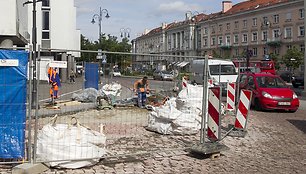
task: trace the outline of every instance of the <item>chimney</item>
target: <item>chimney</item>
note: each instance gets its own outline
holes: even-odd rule
[[[222,1],[222,13],[224,13],[231,9],[232,7],[232,1]]]

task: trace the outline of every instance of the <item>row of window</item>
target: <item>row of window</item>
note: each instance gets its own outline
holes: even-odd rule
[[[279,40],[282,34],[280,30],[281,29],[273,29],[272,32],[272,41],[276,41]],[[289,39],[293,37],[292,27],[287,27],[285,28],[284,29],[284,37],[285,39]],[[217,40],[218,38],[218,45],[223,45],[223,36],[218,36],[220,37],[212,37],[211,40],[211,44],[212,46],[216,45]],[[261,37],[262,36],[261,40],[264,41],[268,41],[269,36],[268,35],[268,31],[262,31]],[[247,43],[248,41],[248,33],[243,33],[241,36],[241,43]],[[298,36],[303,36],[305,35],[305,31],[304,26],[299,26],[298,29]],[[252,42],[254,42],[258,41],[258,32],[255,32],[251,33]],[[227,35],[226,37],[225,35],[225,43],[226,45],[230,45],[231,43],[231,35]],[[239,34],[235,34],[233,39],[233,43],[236,44],[238,44],[239,40]],[[204,43],[203,44],[204,46],[208,46],[208,38],[203,38]]]
[[[50,39],[50,0],[42,0],[42,39]]]
[[[223,31],[223,24],[219,24],[218,26],[216,25],[211,26],[211,32],[212,34],[216,33],[216,27],[218,27],[218,31],[221,32]],[[280,15],[278,14],[276,14],[272,16],[273,25],[274,24],[278,24],[280,21]],[[263,26],[267,25],[266,26],[270,25],[269,17],[265,16],[263,17],[262,18],[262,24]],[[292,19],[292,14],[293,13],[290,12],[286,13],[285,21],[288,22],[290,22]],[[305,11],[304,9],[299,9],[299,17],[300,19],[304,19],[305,13],[304,15]],[[252,18],[252,25],[253,27],[257,27],[258,23],[258,18]],[[246,19],[242,21],[242,27],[246,29],[247,27],[248,29],[248,19],[247,21]],[[237,29],[239,28],[239,21],[234,21],[234,28]],[[226,30],[229,31],[231,27],[231,23],[226,23]],[[205,27],[204,29],[204,33],[205,35],[208,34],[208,27]]]

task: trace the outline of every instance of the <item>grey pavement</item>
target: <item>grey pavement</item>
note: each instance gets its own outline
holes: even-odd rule
[[[247,134],[245,138],[225,137],[221,143],[225,144],[230,148],[228,151],[222,152],[220,157],[213,159],[208,158],[203,155],[192,155],[186,151],[191,145],[199,141],[199,134],[188,136],[179,136],[161,135],[147,131],[141,126],[136,129],[137,133],[140,137],[135,136],[131,139],[119,139],[109,146],[112,150],[119,151],[125,149],[133,149],[133,152],[124,154],[107,156],[94,166],[80,169],[59,169],[51,168],[43,174],[56,174],[63,173],[80,174],[87,173],[137,173],[141,174],[146,173],[150,174],[157,173],[243,173],[302,173],[306,173],[306,102],[305,98],[300,98],[300,108],[296,113],[276,112],[265,112],[251,111],[249,115]],[[96,116],[92,121],[99,120],[101,116],[105,117],[115,111],[87,111],[83,115]],[[146,110],[136,110],[129,114],[130,119],[135,118],[139,125],[139,120],[135,114],[140,112],[146,114]],[[226,116],[222,122],[225,126],[233,120],[233,116]],[[0,173],[10,173],[10,167],[0,166]],[[121,110],[115,110],[117,116],[121,116],[131,111]],[[147,121],[142,118],[142,122]],[[122,126],[122,121],[118,123]],[[115,120],[123,121],[117,118]]]

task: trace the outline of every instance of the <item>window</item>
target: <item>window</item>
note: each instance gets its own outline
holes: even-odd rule
[[[279,55],[280,53],[280,49],[279,48],[275,48],[274,53],[274,54]]]
[[[252,35],[252,41],[257,41],[258,40],[258,36],[257,32],[253,32]]]
[[[243,20],[243,28],[247,28],[247,20]]]
[[[253,20],[253,26],[257,26],[257,18],[253,18],[252,22]]]
[[[288,22],[292,20],[292,13],[290,12],[289,11],[286,15],[286,21],[288,21]]]
[[[288,38],[292,38],[292,28],[291,27],[287,27],[286,29],[285,27],[285,36],[283,37]]]
[[[274,22],[275,23],[277,23],[275,24],[279,23],[279,15],[278,14],[273,16]]]
[[[42,0],[42,7],[50,7],[50,0]]]
[[[227,36],[226,37],[226,45],[230,45],[231,43],[230,39],[231,41],[231,37],[229,35]]]
[[[244,43],[248,41],[248,35],[247,34],[243,34],[242,37],[242,42]]]
[[[287,49],[290,50],[288,49],[292,49],[292,45],[287,45]]]
[[[274,29],[273,32],[273,37],[274,39],[278,39],[280,36],[280,29]]]
[[[227,23],[226,25],[226,29],[229,30],[230,30],[230,23]]]
[[[222,32],[222,24],[220,24],[219,27],[219,32]]]
[[[237,48],[235,48],[235,56],[239,56],[239,49]]]
[[[234,35],[234,43],[238,43],[239,41],[239,35],[235,34],[237,35]]]
[[[43,19],[42,24],[42,30],[49,30],[49,23],[50,19],[49,21],[50,17],[49,19],[50,14],[49,16],[49,11],[42,11],[42,21]]]
[[[264,55],[268,55],[268,47],[264,47],[263,49],[263,53]]]
[[[299,35],[300,36],[304,36],[305,34],[304,26],[299,26],[299,33],[298,31]]]
[[[305,51],[305,46],[306,45],[302,44],[300,46],[300,50],[303,54]]]
[[[268,35],[267,31],[262,31],[262,39],[263,41],[267,41]]]
[[[235,29],[238,29],[239,27],[239,21],[235,21]]]
[[[305,10],[303,9],[299,9],[299,15],[300,19],[304,19],[304,17],[305,13],[304,15]]]
[[[50,33],[48,32],[44,32],[43,30],[42,35],[42,39],[50,39]]]
[[[223,37],[221,36],[219,36],[218,41],[218,45],[222,45],[223,43]]]
[[[204,41],[204,43],[203,43],[205,47],[207,46],[208,42],[207,38],[205,38]]]
[[[257,48],[253,48],[252,52],[253,50],[253,56],[256,57],[257,57]]]
[[[204,29],[204,34],[207,35],[208,33],[208,28],[206,26]]]
[[[43,10],[42,13],[42,39],[50,39],[50,12],[47,10]]]
[[[211,27],[212,33],[213,35],[215,32],[215,26],[213,26]]]
[[[211,45],[216,45],[216,38],[214,37],[213,36]]]

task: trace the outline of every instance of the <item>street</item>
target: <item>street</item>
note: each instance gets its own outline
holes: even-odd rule
[[[147,124],[147,115],[148,111],[135,108],[125,109],[118,109],[103,111],[90,110],[73,115],[88,125],[95,127],[101,123],[106,125],[106,134],[111,140],[107,146],[108,150],[116,155],[107,157],[101,160],[98,164],[88,168],[76,169],[50,169],[44,174],[68,173],[72,174],[77,173],[146,173],[150,174],[157,173],[306,173],[306,100],[300,100],[300,109],[295,113],[268,111],[262,112],[251,110],[249,116],[247,127],[247,135],[243,138],[226,137],[220,142],[229,147],[229,150],[222,152],[220,157],[213,159],[208,158],[202,155],[193,155],[185,150],[193,144],[199,142],[200,135],[181,136],[163,135],[148,131],[144,128]],[[82,79],[78,78],[76,84],[63,83],[62,89],[62,94],[83,88],[82,87]],[[169,89],[173,86],[173,82],[150,80],[151,89]],[[135,78],[116,77],[111,80],[119,82],[127,90],[132,88]],[[222,121],[222,126],[226,126],[233,123],[234,117],[227,115]],[[127,137],[113,142],[112,139],[119,136]],[[10,173],[10,169],[3,168],[0,173]],[[47,89],[48,85],[46,84],[39,87]]]

